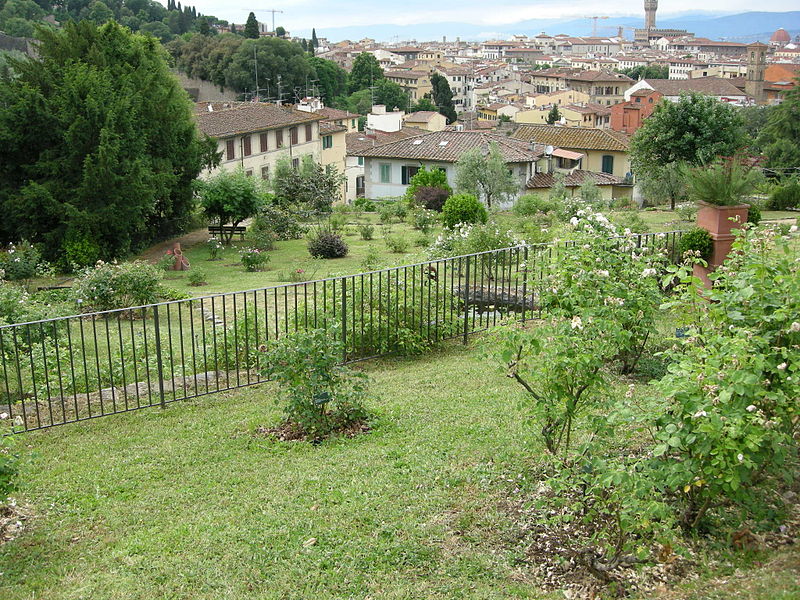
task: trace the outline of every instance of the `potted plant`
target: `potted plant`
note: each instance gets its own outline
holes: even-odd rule
[[[732,231],[747,221],[749,205],[742,201],[755,187],[759,178],[757,172],[744,165],[738,157],[720,159],[710,165],[686,170],[685,176],[689,198],[699,203],[697,225],[709,231],[713,235],[730,235]]]

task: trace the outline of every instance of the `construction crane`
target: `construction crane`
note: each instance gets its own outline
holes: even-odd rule
[[[598,26],[598,19],[602,20],[609,19],[609,16],[585,16],[584,18],[590,19],[593,21],[592,36],[597,38]]]
[[[259,12],[265,12],[272,13],[272,31],[274,34],[275,30],[275,13],[283,13],[285,12],[281,10],[269,9],[263,9],[256,11]]]

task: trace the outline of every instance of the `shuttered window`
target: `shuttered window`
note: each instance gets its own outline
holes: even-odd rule
[[[243,155],[245,156],[249,156],[252,154],[251,141],[251,136],[248,135],[243,137]]]
[[[235,156],[235,145],[234,140],[231,139],[226,141],[226,160],[234,160]]]
[[[298,128],[293,126],[290,130],[291,145],[295,145],[299,143]]]
[[[313,137],[313,130],[312,125],[313,124],[309,123],[305,125],[305,138],[307,142],[312,141]]]
[[[263,133],[261,134],[260,135],[260,150],[262,153],[268,151],[268,135],[267,133]]]

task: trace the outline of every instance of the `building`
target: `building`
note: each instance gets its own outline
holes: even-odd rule
[[[217,140],[217,149],[222,155],[219,167],[203,172],[204,177],[212,176],[220,170],[243,169],[246,174],[268,179],[274,171],[274,166],[278,159],[285,157],[291,160],[294,166],[299,166],[302,157],[310,156],[317,162],[321,162],[320,122],[324,120],[324,116],[287,107],[264,103],[201,103],[196,109],[196,120],[199,131]]]
[[[447,124],[447,119],[440,113],[433,111],[418,111],[405,115],[404,122],[406,125],[428,131],[443,131]]]
[[[580,186],[589,180],[597,186],[602,199],[606,201],[632,197],[633,186],[624,179],[607,173],[600,173],[579,169],[575,169],[564,174],[563,182],[571,196],[580,195]],[[554,170],[546,173],[542,172],[533,176],[526,184],[526,193],[545,197],[549,196],[551,187],[555,184],[558,170]]]
[[[398,131],[386,132],[375,130],[367,130],[363,132],[347,133],[346,138],[347,152],[345,174],[347,179],[346,184],[346,202],[351,203],[356,198],[365,196],[365,158],[356,154],[360,151],[370,149],[385,144],[425,134],[424,130],[411,127],[404,127]]]
[[[765,99],[764,87],[765,79],[767,45],[759,42],[747,45],[747,67],[745,88],[745,92],[758,104],[765,104]]]
[[[507,136],[488,132],[466,131],[445,131],[429,133],[357,151],[355,155],[365,158],[365,196],[371,198],[387,198],[403,196],[413,176],[421,167],[442,169],[446,174],[449,184],[455,188],[455,164],[464,152],[476,148],[487,154],[490,143],[496,143],[511,172],[518,178],[522,193],[528,180],[538,172],[537,164],[544,156],[544,146],[514,139]]]
[[[751,103],[750,97],[736,86],[731,79],[707,77],[705,78],[680,80],[660,79],[644,79],[637,82],[625,91],[624,96],[625,101],[629,101],[633,93],[642,89],[654,90],[660,92],[665,99],[676,103],[684,93],[694,92],[710,96],[722,101],[742,105]]]
[[[385,71],[384,75],[387,80],[397,84],[408,94],[411,101],[415,102],[424,97],[432,93],[432,86],[430,82],[430,71],[406,70],[391,69]]]
[[[645,119],[650,116],[663,96],[660,92],[644,88],[631,93],[630,100],[615,105],[610,108],[611,113],[610,124],[611,129],[615,131],[631,135],[640,128]]]
[[[529,143],[534,143],[578,153],[584,156],[579,167],[584,170],[609,174],[622,178],[629,177],[631,170],[630,161],[628,153],[629,139],[627,135],[606,129],[575,127],[566,127],[554,125],[520,125],[510,137]]]

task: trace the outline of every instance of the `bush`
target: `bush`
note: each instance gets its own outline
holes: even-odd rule
[[[749,205],[747,222],[757,226],[760,221],[762,217],[760,208],[757,204],[751,203]]]
[[[473,225],[462,224],[438,236],[435,242],[429,247],[427,252],[430,258],[435,259],[477,253],[504,248],[520,246],[526,243],[524,239],[518,238],[511,230],[501,231],[495,223]]]
[[[378,209],[379,219],[382,224],[387,225],[391,223],[396,218],[396,214],[394,208],[394,203],[385,202],[380,205]]]
[[[87,234],[74,231],[67,232],[63,244],[64,259],[59,264],[65,271],[83,267],[95,264],[101,257],[100,248],[97,242]]]
[[[17,489],[17,482],[19,474],[19,466],[20,458],[16,448],[16,441],[13,436],[7,435],[11,432],[7,430],[7,420],[8,416],[5,412],[0,415],[0,505],[3,504],[10,493]]]
[[[442,213],[442,220],[445,226],[451,229],[460,224],[467,224],[486,223],[488,219],[488,214],[485,207],[475,196],[467,194],[458,194],[449,197],[444,205]]]
[[[613,218],[613,222],[622,229],[634,233],[647,233],[650,229],[646,222],[642,218],[638,210],[629,210],[616,214]]]
[[[267,253],[256,248],[248,248],[241,251],[240,256],[241,256],[240,260],[246,271],[251,272],[262,271],[270,261],[270,257]]]
[[[359,230],[360,236],[362,240],[367,241],[372,240],[374,235],[374,226],[368,223],[364,223],[359,225]]]
[[[207,275],[205,271],[199,268],[194,268],[189,270],[188,279],[189,285],[194,286],[199,286],[203,285],[207,283]]]
[[[783,185],[774,189],[767,203],[767,208],[771,210],[783,210],[800,207],[800,179],[796,178],[792,178]]]
[[[713,241],[709,232],[701,227],[695,227],[682,234],[679,244],[679,250],[680,256],[684,256],[688,251],[698,252],[700,257],[707,261],[711,255],[713,248]]]
[[[446,172],[438,168],[426,169],[423,165],[411,179],[405,194],[406,203],[410,205],[416,204],[432,210],[441,211],[441,203],[438,209],[433,206],[427,206],[427,199],[429,199],[435,204],[440,201],[443,203],[446,198],[452,194],[452,189],[448,183]],[[420,196],[420,190],[424,188],[430,190],[441,190],[441,192],[427,192]]]
[[[172,271],[175,263],[175,257],[170,254],[165,254],[154,264],[158,269],[167,272]]]
[[[73,297],[84,311],[103,311],[155,303],[162,297],[163,289],[160,284],[162,273],[156,266],[139,261],[117,264],[99,261],[95,267],[88,267],[80,271],[73,286]]]
[[[679,203],[681,204],[676,205],[675,210],[681,220],[684,221],[691,222],[695,220],[698,211],[698,207],[696,203],[691,202]]]
[[[334,338],[335,333],[321,328],[295,332],[271,344],[264,357],[266,366],[264,375],[278,383],[280,391],[278,402],[282,407],[287,423],[298,425],[309,438],[318,439],[345,428],[352,423],[365,419],[367,415],[363,405],[367,392],[368,379],[365,374],[340,365],[343,354],[342,344]]]
[[[547,198],[543,198],[534,194],[528,194],[520,197],[514,205],[512,210],[516,215],[521,217],[532,216],[539,214],[547,214],[555,210],[556,202]]]
[[[206,247],[208,251],[209,255],[208,261],[219,260],[224,249],[222,241],[215,237],[210,237],[206,243]]]
[[[256,220],[248,230],[247,235],[248,240],[251,246],[252,247],[262,251],[268,251],[274,249],[276,239],[278,237],[274,231],[264,226],[265,222]]]
[[[412,210],[409,217],[409,221],[413,228],[421,231],[425,234],[429,233],[437,223],[437,218],[434,211],[419,207]]]
[[[380,266],[380,255],[374,247],[370,246],[368,249],[366,254],[360,263],[360,267],[362,271],[367,272],[377,270]]]
[[[12,281],[28,280],[32,278],[36,275],[38,267],[41,261],[41,254],[36,248],[26,241],[22,240],[16,244],[10,243],[3,252],[0,252],[0,269],[4,273],[3,278]]]
[[[392,235],[388,235],[384,238],[386,243],[391,252],[396,253],[403,253],[407,252],[408,248],[408,242],[407,238],[401,235],[397,236]]]
[[[344,214],[340,213],[333,213],[328,219],[328,227],[332,230],[336,232],[340,232],[346,228],[347,222],[347,218]]]
[[[253,225],[256,229],[268,230],[274,233],[277,240],[289,240],[302,238],[305,232],[304,228],[295,215],[289,211],[273,204],[266,204],[260,208],[258,213],[254,220]]]
[[[328,228],[319,227],[309,240],[308,247],[309,252],[312,257],[326,259],[341,258],[347,255],[349,250],[347,245],[341,236]]]
[[[451,190],[438,187],[433,187],[425,186],[417,189],[414,196],[414,204],[420,207],[437,212],[441,212],[444,204],[447,199],[451,194]]]
[[[361,197],[354,200],[353,205],[364,212],[375,212],[375,204],[372,200],[365,198]]]

